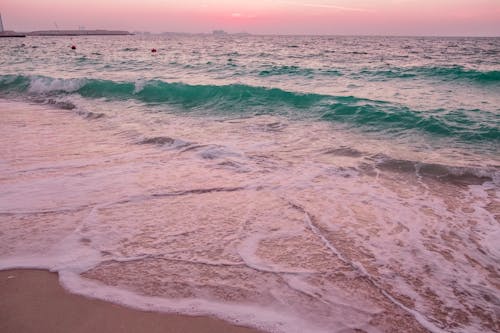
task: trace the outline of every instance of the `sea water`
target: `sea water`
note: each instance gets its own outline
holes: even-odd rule
[[[1,41],[0,56],[0,268],[43,268],[59,272],[61,283],[70,291],[146,310],[214,316],[273,332],[496,332],[500,330],[500,38],[476,38],[166,35],[160,36],[80,37],[34,37]]]

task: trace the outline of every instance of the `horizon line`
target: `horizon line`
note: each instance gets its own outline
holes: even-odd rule
[[[155,32],[139,30],[132,30],[96,28],[97,29],[61,29],[57,30],[53,29],[48,29],[25,31],[12,31],[14,32],[25,33],[27,34],[40,31],[97,31],[101,30],[108,31],[124,31],[128,32],[132,35],[158,35],[173,34],[196,35],[213,35],[219,37],[227,35],[238,35],[261,36],[298,36],[309,37],[307,36],[316,37],[417,37],[426,38],[430,37],[437,38],[435,37],[448,38],[500,38],[500,33],[496,35],[489,35],[485,34],[481,35],[466,35],[456,34],[442,35],[438,34],[434,35],[406,34],[351,34],[333,33],[329,34],[317,33],[253,33],[244,31],[236,32],[228,32],[222,29],[215,29],[210,31],[202,32],[169,31],[159,32]],[[213,31],[223,31],[223,34],[215,35]],[[29,36],[32,37],[43,37],[41,36]]]

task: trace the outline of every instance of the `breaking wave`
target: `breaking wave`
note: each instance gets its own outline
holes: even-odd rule
[[[285,116],[339,122],[373,130],[399,134],[408,131],[417,131],[439,136],[450,137],[463,141],[500,140],[500,115],[480,110],[448,110],[440,109],[428,111],[414,110],[401,105],[381,101],[358,98],[353,96],[337,96],[287,91],[282,89],[261,87],[240,84],[222,85],[190,85],[182,83],[173,83],[156,80],[136,82],[120,82],[105,80],[80,78],[64,79],[39,76],[3,75],[0,79],[0,94],[7,95],[12,94],[54,96],[76,94],[86,98],[101,98],[113,100],[137,100],[150,104],[166,104],[177,107],[183,112],[196,112],[202,114],[277,114]]]

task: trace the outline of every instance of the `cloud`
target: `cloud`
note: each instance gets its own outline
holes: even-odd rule
[[[280,3],[304,7],[321,8],[332,9],[340,11],[354,11],[365,12],[370,10],[363,8],[351,7],[339,6],[331,4],[306,3],[301,3],[289,1],[280,1]]]
[[[240,19],[238,18],[245,19],[252,19],[257,18],[257,16],[253,14],[244,14],[237,12],[233,12],[235,13],[231,13],[231,17],[233,18]]]

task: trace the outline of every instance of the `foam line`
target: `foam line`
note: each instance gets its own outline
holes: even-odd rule
[[[291,207],[304,213],[304,220],[307,226],[322,242],[331,252],[343,262],[348,265],[361,276],[365,277],[369,282],[391,302],[406,312],[410,314],[424,327],[433,333],[448,333],[448,332],[438,327],[418,312],[405,306],[405,305],[398,301],[386,291],[382,287],[366,270],[362,264],[354,262],[348,259],[324,236],[318,227],[314,224],[312,215],[309,214],[305,208],[289,200],[287,200]]]

